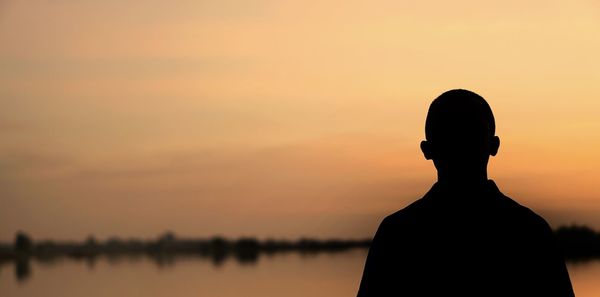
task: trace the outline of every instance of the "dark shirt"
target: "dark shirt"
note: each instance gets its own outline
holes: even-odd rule
[[[370,247],[358,293],[358,297],[387,296],[574,296],[569,277],[562,254],[556,247],[551,229],[543,218],[501,193],[493,181],[489,180],[485,183],[468,191],[455,190],[436,183],[425,196],[403,209],[385,218],[380,225]]]

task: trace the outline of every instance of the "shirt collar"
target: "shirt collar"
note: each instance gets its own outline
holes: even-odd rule
[[[442,184],[438,182],[436,182],[424,197],[456,196],[465,197],[495,196],[501,193],[498,188],[496,184],[493,180],[489,179],[484,182],[480,184],[471,185],[470,187],[462,187],[460,188]]]

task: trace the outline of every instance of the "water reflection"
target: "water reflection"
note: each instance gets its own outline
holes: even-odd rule
[[[22,261],[4,261],[0,263],[0,296],[25,297],[57,296],[64,297],[86,296],[90,297],[119,296],[221,296],[225,297],[242,296],[292,296],[338,297],[355,295],[366,255],[366,249],[352,249],[338,252],[281,252],[270,253],[262,252],[248,258],[234,253],[217,254],[207,257],[200,254],[106,255],[100,255],[92,257],[33,258]],[[600,296],[600,260],[568,262],[568,267],[577,297]]]
[[[178,262],[192,259],[207,260],[216,268],[223,266],[226,262],[231,261],[243,266],[254,266],[261,258],[262,253],[269,258],[276,254],[285,254],[292,253],[297,254],[302,258],[313,258],[320,254],[333,254],[347,252],[356,249],[366,251],[365,247],[355,247],[335,249],[292,249],[280,250],[276,249],[266,250],[261,249],[259,245],[252,241],[239,241],[234,249],[229,250],[225,249],[216,249],[210,253],[172,253],[168,252],[146,253],[119,253],[79,255],[55,256],[20,256],[13,259],[5,259],[0,262],[0,266],[14,264],[14,275],[17,282],[21,283],[27,281],[31,276],[33,271],[31,262],[35,262],[48,267],[59,265],[65,261],[83,262],[89,271],[93,271],[99,261],[104,261],[111,266],[117,266],[129,263],[135,263],[141,261],[148,261],[154,264],[156,268],[161,269],[173,266]]]
[[[48,267],[59,265],[65,261],[83,262],[89,271],[94,270],[98,261],[104,261],[111,266],[116,266],[143,261],[152,262],[157,269],[162,269],[176,265],[179,262],[185,262],[193,259],[200,260],[207,260],[214,268],[218,268],[230,261],[242,266],[254,266],[261,258],[261,253],[268,258],[270,258],[277,254],[293,253],[298,255],[300,259],[309,259],[318,257],[321,254],[333,254],[347,252],[354,249],[318,250],[309,250],[277,251],[263,252],[251,243],[241,243],[242,246],[249,245],[245,247],[240,247],[239,252],[229,253],[222,250],[213,254],[191,253],[186,254],[162,253],[138,254],[134,253],[130,254],[122,254],[92,255],[84,257],[19,257],[12,261],[4,260],[0,262],[0,268],[5,265],[14,264],[14,274],[15,280],[19,283],[23,283],[30,279],[33,271],[32,266],[32,261]],[[589,258],[583,259],[580,258],[568,261],[569,271],[575,271],[600,263],[600,260]],[[353,248],[359,250],[363,250],[366,254],[366,249],[362,248]]]
[[[15,274],[15,279],[19,282],[23,282],[27,280],[31,275],[32,271],[31,266],[31,262],[29,258],[27,257],[21,257],[17,258],[14,265],[15,269],[14,268]]]

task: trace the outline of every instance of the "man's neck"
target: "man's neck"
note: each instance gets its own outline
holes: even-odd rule
[[[463,174],[465,173],[457,174],[440,174],[438,171],[438,184],[445,188],[460,190],[472,190],[480,188],[485,185],[488,181],[487,172],[480,174]]]

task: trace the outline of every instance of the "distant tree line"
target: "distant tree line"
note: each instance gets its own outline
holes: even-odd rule
[[[188,239],[176,237],[174,233],[168,232],[153,240],[127,239],[111,238],[105,241],[98,241],[92,235],[82,242],[58,242],[46,240],[34,242],[32,238],[25,233],[19,231],[15,237],[14,244],[0,244],[0,262],[33,258],[39,260],[49,260],[59,257],[68,257],[78,259],[90,259],[100,256],[116,257],[123,256],[146,255],[160,262],[167,261],[174,255],[190,255],[211,258],[215,264],[219,264],[227,258],[232,257],[242,263],[251,263],[256,261],[260,254],[269,254],[287,252],[314,253],[321,252],[337,252],[357,248],[367,248],[370,244],[370,240],[344,240],[336,239],[324,240],[305,238],[293,241],[269,239],[261,241],[251,237],[244,237],[233,240],[218,236],[207,239]]]
[[[589,227],[580,225],[572,225],[570,226],[563,226],[555,230],[555,236],[558,244],[562,249],[566,259],[573,260],[583,260],[591,258],[600,258],[600,233],[595,231]]]
[[[218,236],[207,239],[188,239],[176,237],[174,233],[168,232],[153,240],[121,239],[114,237],[104,241],[98,241],[92,235],[82,242],[58,242],[46,240],[36,242],[24,232],[17,232],[13,244],[0,244],[0,263],[15,260],[32,258],[46,260],[58,257],[68,257],[80,259],[102,256],[122,256],[143,254],[158,259],[167,259],[171,255],[193,255],[211,258],[216,265],[231,256],[243,263],[256,261],[260,254],[270,254],[286,252],[314,253],[321,252],[336,252],[358,248],[368,248],[370,244],[370,239],[354,240],[331,239],[325,240],[304,238],[295,241],[270,239],[260,240],[250,237],[245,237],[237,239],[228,239]],[[566,258],[574,260],[600,257],[600,234],[586,226],[572,225],[559,227],[555,232],[556,242],[562,249]]]

